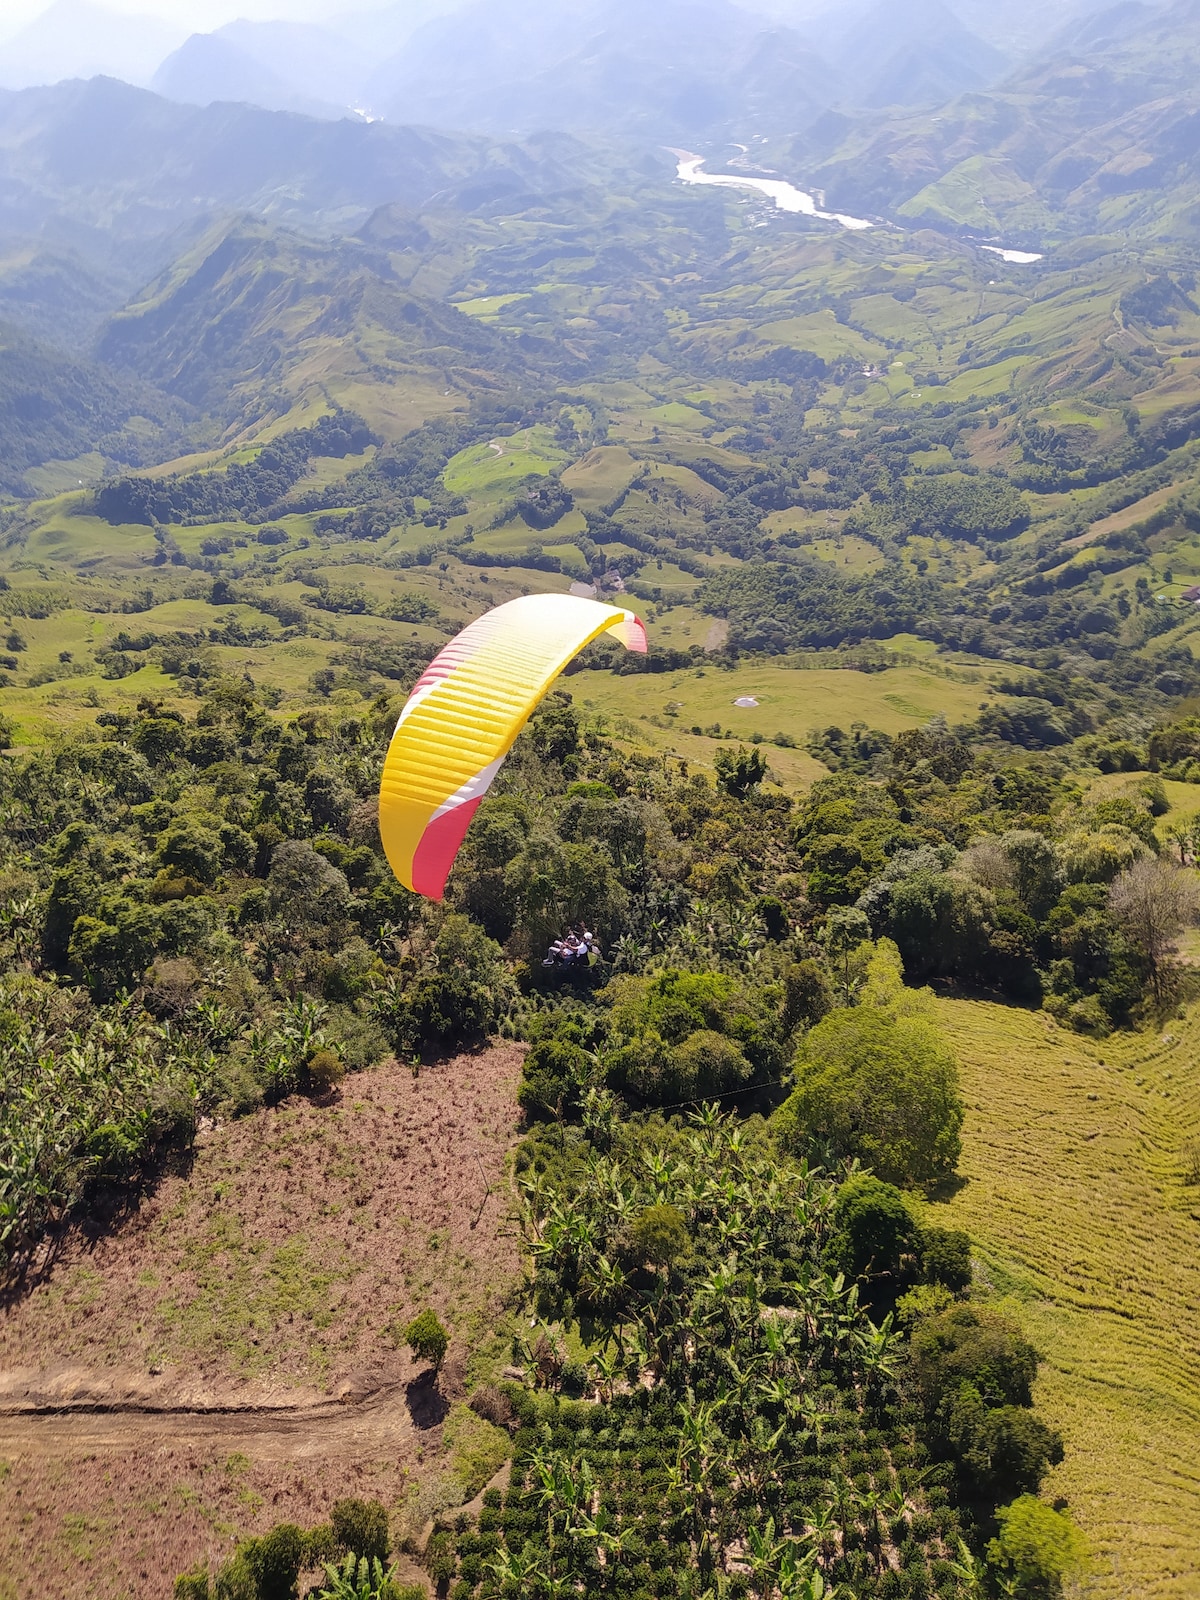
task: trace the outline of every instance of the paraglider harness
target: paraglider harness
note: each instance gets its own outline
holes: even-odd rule
[[[543,968],[569,970],[584,970],[599,963],[602,958],[598,942],[593,934],[580,923],[552,944],[542,962]]]

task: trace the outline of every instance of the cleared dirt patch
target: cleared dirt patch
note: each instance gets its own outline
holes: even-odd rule
[[[396,1331],[421,1305],[432,1304],[456,1335],[442,1386],[449,1403],[462,1398],[467,1365],[503,1361],[502,1304],[519,1264],[504,1164],[516,1134],[520,1046],[500,1046],[412,1073],[394,1063],[349,1080],[336,1107],[294,1101],[211,1131],[199,1142],[189,1174],[166,1177],[122,1227],[97,1239],[71,1238],[47,1278],[7,1310],[0,1331],[0,1555],[0,1600],[109,1594],[144,1600],[168,1594],[174,1574],[201,1559],[222,1559],[237,1538],[286,1518],[313,1524],[341,1494],[371,1494],[394,1506],[446,1468],[440,1427],[411,1398],[423,1390]]]

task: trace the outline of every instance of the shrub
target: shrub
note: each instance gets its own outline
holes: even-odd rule
[[[672,1090],[682,1098],[722,1096],[748,1084],[753,1074],[753,1069],[739,1045],[733,1040],[713,1031],[704,1029],[696,1031],[675,1048],[671,1055]]]
[[[210,1600],[210,1581],[207,1567],[197,1569],[190,1573],[180,1575],[175,1581],[173,1592],[173,1600]]]
[[[1064,1582],[1080,1574],[1087,1551],[1082,1537],[1069,1518],[1030,1495],[1024,1495],[998,1511],[999,1533],[987,1546],[987,1562],[1005,1592],[1023,1600],[1055,1600],[1062,1592]]]
[[[883,946],[871,960],[864,1003],[832,1012],[805,1036],[797,1056],[797,1087],[773,1118],[777,1135],[785,1150],[801,1153],[823,1146],[839,1157],[856,1157],[872,1167],[881,1180],[899,1185],[930,1184],[950,1176],[958,1162],[964,1109],[959,1091],[957,1062],[931,1017],[926,997],[904,990],[895,950]]]
[[[340,1552],[338,1540],[331,1523],[323,1523],[309,1530],[305,1536],[305,1543],[302,1564],[303,1568],[322,1567],[336,1560]]]
[[[334,1504],[331,1515],[333,1533],[338,1547],[342,1552],[371,1561],[377,1558],[381,1563],[387,1560],[390,1544],[386,1509],[379,1501],[345,1497]]]
[[[258,1585],[243,1553],[238,1553],[221,1567],[213,1581],[213,1600],[258,1600]]]
[[[319,1049],[309,1059],[304,1070],[305,1084],[310,1094],[320,1096],[330,1093],[342,1083],[346,1074],[345,1064],[333,1050]]]
[[[303,1564],[305,1549],[305,1536],[302,1529],[291,1523],[282,1523],[260,1537],[247,1542],[241,1553],[254,1581],[257,1600],[294,1600],[299,1573]]]
[[[522,1080],[518,1094],[518,1103],[530,1120],[559,1119],[575,1104],[590,1067],[588,1055],[580,1046],[567,1039],[553,1037],[539,1041],[532,1046],[525,1060]]]
[[[450,1335],[431,1308],[426,1308],[405,1327],[403,1337],[417,1360],[426,1362],[438,1369],[445,1357],[450,1341]]]
[[[424,1564],[435,1584],[447,1583],[457,1572],[457,1558],[452,1537],[448,1532],[438,1531],[431,1536],[426,1547],[424,1558]]]
[[[517,1413],[508,1394],[493,1384],[482,1384],[473,1392],[468,1403],[470,1408],[475,1414],[493,1425],[510,1430],[516,1427]],[[497,1506],[499,1502],[498,1491],[488,1491],[484,1500],[485,1506],[491,1503],[489,1496],[495,1495]]]
[[[656,1204],[644,1208],[634,1220],[629,1231],[631,1257],[641,1264],[657,1267],[671,1267],[679,1258],[690,1253],[690,1238],[685,1217],[677,1208],[668,1204]]]
[[[839,1188],[833,1214],[836,1231],[831,1244],[831,1253],[841,1269],[856,1277],[887,1275],[898,1279],[918,1250],[919,1230],[899,1190],[867,1174],[850,1179]]]

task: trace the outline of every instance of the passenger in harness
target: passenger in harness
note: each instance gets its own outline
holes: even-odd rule
[[[548,968],[559,966],[568,968],[589,965],[599,959],[599,947],[594,935],[580,922],[569,930],[565,935],[550,946],[542,965]]]

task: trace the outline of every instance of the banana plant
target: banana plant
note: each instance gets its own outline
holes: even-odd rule
[[[317,1600],[387,1600],[398,1584],[397,1570],[394,1566],[386,1571],[377,1556],[370,1559],[349,1554],[341,1567],[329,1564],[325,1566],[326,1580],[325,1586],[316,1592]]]

